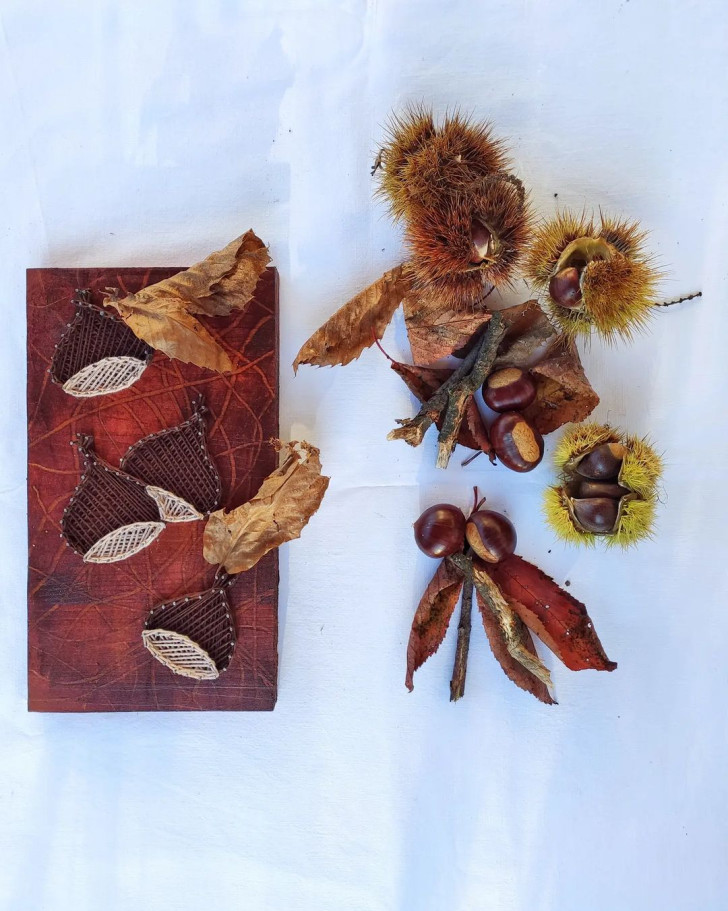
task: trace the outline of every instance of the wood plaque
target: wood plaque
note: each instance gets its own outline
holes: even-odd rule
[[[60,535],[60,519],[81,475],[78,449],[70,445],[78,433],[92,434],[98,455],[116,467],[129,446],[145,435],[176,425],[189,416],[198,393],[204,397],[209,450],[221,474],[224,508],[233,508],[249,499],[277,464],[277,455],[267,441],[278,436],[278,282],[276,269],[268,268],[261,278],[253,300],[243,312],[205,322],[237,364],[234,373],[222,375],[173,360],[157,351],[139,381],[124,391],[87,399],[71,397],[51,380],[48,371],[54,349],[75,310],[72,301],[75,289],[90,289],[97,304],[108,286],[129,294],[177,273],[179,268],[110,268],[102,269],[30,269],[27,274],[29,595],[28,600],[28,704],[31,711],[60,712],[174,710],[273,710],[277,691],[277,634],[278,558],[275,550],[239,578],[228,594],[237,629],[237,644],[230,666],[215,680],[196,681],[172,674],[143,647],[141,635],[147,614],[156,604],[210,588],[216,571],[202,556],[203,521],[167,525],[155,542],[128,560],[105,565],[85,563]]]

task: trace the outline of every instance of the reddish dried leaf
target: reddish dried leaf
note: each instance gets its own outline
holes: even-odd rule
[[[432,655],[436,652],[444,638],[453,612],[460,596],[464,581],[462,576],[447,560],[443,560],[422,596],[413,620],[407,651],[407,661],[406,686],[412,692],[414,672]]]
[[[593,669],[612,671],[618,664],[609,660],[603,648],[584,604],[559,587],[555,582],[537,567],[517,555],[513,555],[497,564],[488,565],[487,570],[520,618],[560,659],[571,670]]]
[[[547,434],[570,422],[581,422],[591,413],[599,402],[599,398],[587,380],[575,345],[558,333],[534,300],[500,311],[510,327],[499,351],[496,366],[517,366],[529,369],[536,385],[536,399],[524,413],[542,434]]]
[[[406,328],[414,361],[419,364],[430,364],[449,356],[461,350],[489,320],[491,313],[487,310],[475,310],[469,313],[453,311],[443,306],[442,302],[430,292],[419,289],[413,289],[405,297],[403,301]]]
[[[599,402],[599,397],[589,383],[585,375],[575,344],[566,342],[553,351],[546,359],[532,367],[530,371],[536,385],[536,399],[524,412],[542,434],[547,434],[570,422],[580,423],[595,409]]]
[[[427,401],[454,371],[447,368],[435,368],[404,364],[393,360],[390,366],[403,380],[412,393],[421,402]],[[491,454],[492,449],[488,433],[474,398],[471,396],[466,407],[465,420],[460,426],[457,442],[467,448]],[[435,425],[440,429],[445,416],[441,415]]]
[[[295,372],[302,363],[317,366],[345,365],[359,357],[363,350],[373,344],[375,339],[382,336],[394,313],[411,286],[411,280],[403,265],[399,265],[385,274],[345,304],[303,344],[293,364]]]
[[[494,656],[509,679],[522,689],[530,693],[545,704],[555,704],[555,700],[551,696],[547,686],[510,654],[500,625],[490,609],[476,590],[477,601],[486,634]],[[537,655],[529,630],[524,628],[522,637],[524,645],[533,655]]]

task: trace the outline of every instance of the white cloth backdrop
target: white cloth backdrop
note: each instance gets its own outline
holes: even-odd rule
[[[723,3],[682,0],[429,2],[168,0],[3,0],[0,4],[0,205],[2,478],[0,486],[0,908],[14,911],[234,908],[271,911],[614,911],[720,911],[728,906],[726,794],[726,513],[726,384],[728,200],[728,17]],[[196,261],[251,226],[268,242],[281,275],[281,428],[319,444],[332,484],[318,516],[282,557],[279,703],[274,714],[29,715],[25,708],[25,536],[24,271],[27,266],[162,265]],[[411,413],[412,399],[376,350],[343,370],[289,369],[300,343],[342,302],[402,258],[401,236],[373,195],[369,171],[389,110],[422,98],[441,112],[458,105],[496,123],[541,214],[560,206],[595,207],[641,219],[668,274],[666,296],[703,288],[703,299],[656,315],[650,334],[628,347],[591,346],[583,359],[602,400],[596,416],[655,438],[668,461],[658,537],[630,553],[576,552],[556,543],[539,516],[540,492],[551,476],[548,461],[525,477],[479,462],[435,471],[432,440],[416,451],[384,439],[395,418]],[[617,672],[572,674],[549,657],[560,705],[546,708],[511,685],[491,657],[476,621],[465,700],[448,703],[454,634],[418,675],[412,695],[404,689],[405,648],[413,611],[433,565],[413,547],[411,523],[423,507],[445,497],[465,506],[474,483],[514,518],[522,551],[587,603]],[[407,353],[401,321],[385,337],[392,355]]]

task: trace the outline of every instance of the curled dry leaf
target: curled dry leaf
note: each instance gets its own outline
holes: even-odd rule
[[[594,409],[600,400],[586,378],[576,346],[557,331],[534,300],[499,311],[509,327],[502,343],[494,367],[517,366],[529,370],[536,385],[536,399],[523,413],[543,435],[550,433],[567,423],[583,421]]]
[[[225,316],[235,309],[243,309],[251,299],[260,276],[270,261],[265,245],[251,230],[197,264],[163,281],[123,298],[111,295],[103,303],[115,308],[132,331],[149,345],[171,357],[222,373],[233,370],[232,361],[209,331],[196,319],[196,315]]]
[[[379,279],[345,304],[304,343],[293,364],[295,372],[302,363],[317,366],[344,365],[359,357],[363,350],[373,344],[375,339],[382,336],[395,311],[411,287],[411,279],[402,264],[386,273]]]
[[[284,543],[300,536],[302,530],[319,507],[329,483],[329,478],[321,474],[320,452],[316,447],[305,442],[282,443],[275,440],[275,444],[282,452],[282,464],[266,478],[257,493],[250,501],[231,511],[220,510],[211,514],[205,528],[203,540],[203,554],[208,563],[219,564],[231,575],[249,570],[268,552]]]
[[[476,591],[476,595],[483,624],[490,646],[494,656],[509,679],[519,687],[528,692],[545,704],[555,704],[555,701],[550,694],[547,685],[526,668],[509,653],[507,644],[500,624],[483,599],[480,593]],[[525,627],[522,633],[523,645],[532,655],[536,656],[536,652],[530,632]]]
[[[517,555],[513,555],[497,564],[489,565],[487,571],[523,621],[560,659],[571,670],[591,669],[613,671],[618,665],[608,659],[584,604],[560,588],[554,581],[537,567]]]
[[[464,582],[462,575],[447,560],[443,560],[422,596],[413,620],[407,651],[406,687],[412,692],[414,672],[432,655],[436,652],[444,638]]]
[[[411,392],[422,402],[426,402],[452,374],[453,370],[446,368],[434,368],[403,364],[393,360],[390,366],[403,380]],[[457,442],[467,448],[484,452],[491,456],[493,451],[486,428],[474,397],[470,396],[465,407],[465,418],[458,431]],[[435,421],[439,431],[442,427],[444,415],[441,414]]]
[[[485,309],[474,309],[470,312],[454,311],[443,306],[442,300],[433,291],[426,289],[413,289],[404,297],[403,306],[406,329],[411,348],[412,358],[417,364],[430,364],[454,354],[458,354],[484,326],[490,318],[490,312]]]

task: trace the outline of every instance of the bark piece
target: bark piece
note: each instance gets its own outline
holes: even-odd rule
[[[393,360],[390,366],[403,380],[413,394],[422,402],[426,402],[455,371],[448,368],[435,368],[404,364]],[[469,449],[486,452],[491,458],[493,452],[488,433],[474,397],[470,396],[465,407],[465,418],[458,433],[457,442]],[[435,422],[439,430],[442,426],[443,418],[441,415]]]
[[[480,594],[476,592],[477,600],[484,628],[493,654],[508,678],[520,688],[530,693],[545,704],[556,704],[545,684],[519,662],[513,658],[509,652],[503,632],[496,618]],[[530,632],[526,628],[522,634],[524,647],[535,656],[536,652]]]

